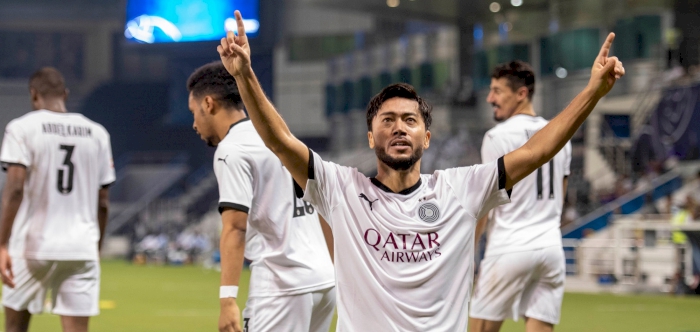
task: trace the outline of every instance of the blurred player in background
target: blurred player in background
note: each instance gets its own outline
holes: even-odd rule
[[[552,159],[513,187],[511,195],[511,204],[496,207],[491,212],[491,222],[488,227],[488,240],[470,310],[470,330],[479,332],[498,331],[506,317],[516,321],[521,317],[525,317],[527,331],[551,331],[559,321],[564,292],[565,262],[561,238],[560,223],[571,158],[571,144],[567,143],[563,149]],[[481,150],[482,162],[489,163],[525,145],[532,136],[547,125],[548,121],[536,115],[532,105],[535,83],[534,72],[528,64],[520,61],[514,61],[497,67],[493,70],[490,91],[486,101],[493,105],[495,120],[500,123],[485,134]],[[478,223],[475,237],[478,242],[489,217],[485,216]]]
[[[3,168],[8,174],[2,198],[2,212],[0,218],[0,271],[3,283],[2,299],[5,310],[5,332],[27,331],[31,315],[43,312],[46,293],[51,292],[51,313],[60,315],[63,330],[72,332],[87,331],[89,317],[99,314],[99,288],[100,278],[99,251],[108,216],[109,197],[107,188],[115,179],[109,135],[105,128],[81,115],[67,112],[65,102],[68,94],[62,74],[54,68],[43,68],[31,76],[29,87],[33,111],[10,122],[6,127],[0,157]]]
[[[420,175],[420,163],[423,150],[429,147],[430,138],[431,108],[408,84],[394,84],[385,88],[371,100],[367,110],[368,139],[377,156],[377,177],[368,178],[354,169],[324,161],[293,135],[264,93],[251,67],[250,48],[240,12],[236,11],[238,33],[229,32],[217,49],[226,68],[235,78],[252,122],[265,144],[286,166],[298,184],[304,188],[304,199],[312,202],[332,227],[338,254],[335,261],[339,296],[338,313],[338,331],[466,331],[469,298],[473,274],[473,248],[475,223],[492,208],[508,202],[508,191],[518,182],[554,157],[579,127],[597,103],[625,72],[618,59],[607,57],[614,35],[609,35],[593,65],[589,84],[562,113],[536,134],[522,147],[488,164],[448,169],[428,175]]]
[[[221,258],[220,331],[328,331],[335,308],[335,283],[333,267],[324,236],[330,230],[324,221],[319,222],[318,214],[312,206],[300,199],[301,191],[290,174],[271,151],[267,149],[243,110],[243,105],[235,80],[218,61],[199,68],[189,78],[187,86],[190,93],[189,106],[194,118],[193,127],[208,145],[217,147],[214,157],[214,168],[218,183],[220,196],[219,207],[223,224],[220,245]],[[240,311],[236,302],[238,287],[244,256],[252,261],[248,300],[240,323]]]

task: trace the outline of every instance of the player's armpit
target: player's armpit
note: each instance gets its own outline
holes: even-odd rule
[[[489,218],[488,213],[476,222],[478,223],[477,224],[475,230],[475,246],[477,246],[478,247],[480,239],[484,232],[486,225],[488,222]]]

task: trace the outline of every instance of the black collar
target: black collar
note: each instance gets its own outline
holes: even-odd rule
[[[420,187],[422,183],[422,179],[420,177],[419,180],[414,185],[399,192],[396,194],[406,195],[410,194],[416,190]],[[370,179],[373,184],[384,191],[390,193],[395,193],[393,191],[378,180],[376,178],[372,177]]]
[[[246,117],[247,118],[244,118],[230,125],[228,132],[226,133],[229,134],[233,127],[240,123],[247,121],[251,120],[250,119]]]

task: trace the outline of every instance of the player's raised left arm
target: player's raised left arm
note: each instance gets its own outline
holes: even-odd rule
[[[308,178],[309,151],[307,146],[293,135],[280,115],[266,96],[251,67],[250,48],[245,31],[242,17],[239,11],[235,12],[238,31],[237,37],[233,32],[228,32],[226,37],[221,39],[221,44],[216,48],[227,71],[235,78],[241,96],[250,118],[256,130],[263,140],[265,144],[282,162],[292,175],[295,180],[301,187],[305,189]]]
[[[7,176],[5,186],[2,195],[2,211],[0,215],[0,272],[3,284],[14,289],[14,277],[12,271],[12,265],[7,248],[9,241],[15,217],[23,199],[24,191],[24,183],[26,178],[27,172],[26,166],[17,164],[11,164],[7,166]]]
[[[504,164],[506,171],[506,189],[511,189],[516,183],[551,159],[564,147],[594,108],[598,101],[610,91],[617,80],[623,76],[625,72],[621,62],[615,57],[608,57],[611,45],[614,39],[614,34],[610,33],[603,45],[593,65],[589,82],[586,88],[574,98],[572,102],[558,115],[536,134],[522,147],[504,156]]]

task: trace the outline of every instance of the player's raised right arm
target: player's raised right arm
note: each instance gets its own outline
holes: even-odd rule
[[[263,140],[265,144],[282,162],[292,175],[295,180],[301,187],[305,189],[308,178],[309,152],[308,147],[291,133],[285,122],[265,95],[251,67],[250,49],[240,11],[235,12],[238,30],[237,36],[232,32],[228,32],[227,37],[221,39],[221,44],[216,48],[227,71],[235,78],[241,96],[249,116],[256,130]]]
[[[504,161],[506,172],[506,181],[505,188],[509,189],[526,176],[550,160],[564,147],[591,112],[599,100],[611,90],[617,80],[624,75],[625,71],[620,61],[615,57],[608,57],[611,46],[615,35],[611,33],[607,38],[598,55],[591,71],[591,77],[587,86],[564,110],[531,138],[520,148],[504,156]]]

